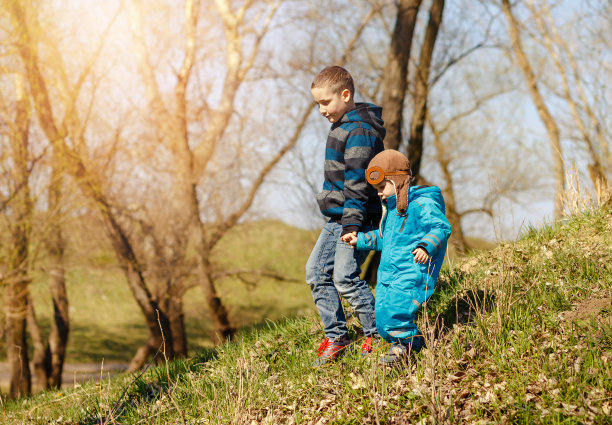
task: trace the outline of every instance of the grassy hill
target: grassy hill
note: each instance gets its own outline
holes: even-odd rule
[[[562,423],[610,424],[612,407],[612,204],[540,229],[531,229],[516,242],[502,244],[492,250],[452,262],[441,274],[437,290],[419,320],[428,346],[402,369],[380,369],[376,357],[388,347],[380,345],[371,357],[361,358],[357,349],[348,349],[336,364],[318,370],[309,367],[323,334],[317,317],[312,314],[283,319],[250,329],[235,340],[215,349],[203,348],[191,358],[148,369],[140,375],[126,375],[57,392],[46,392],[25,400],[3,402],[0,423],[111,424],[115,423],[290,424]],[[363,338],[355,325],[350,332],[358,347]]]

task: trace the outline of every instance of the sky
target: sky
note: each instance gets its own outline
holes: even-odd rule
[[[453,164],[459,202],[463,208],[473,208],[495,186],[519,175],[529,190],[496,200],[494,220],[482,214],[467,217],[464,222],[467,234],[493,240],[514,238],[530,225],[540,225],[552,220],[553,193],[550,175],[550,153],[546,134],[509,50],[503,17],[493,9],[479,10],[483,3],[464,1],[447,2],[445,17],[434,60],[439,64],[461,50],[482,40],[490,21],[492,30],[483,47],[449,70],[434,88],[430,97],[430,106],[434,121],[440,124],[468,108],[474,99],[503,86],[512,91],[484,103],[480,111],[459,122],[445,137],[456,158]],[[239,95],[238,111],[225,138],[229,141],[250,132],[259,140],[270,140],[270,153],[262,146],[262,157],[273,152],[291,129],[291,120],[309,100],[309,88],[314,72],[337,56],[352,33],[336,24],[341,19],[347,20],[349,30],[356,27],[367,11],[365,6],[356,9],[336,8],[331,15],[327,0],[308,3],[286,3],[276,16],[275,29],[263,41],[271,53],[266,59],[275,71],[263,83],[248,85],[256,91],[243,90]],[[250,212],[251,217],[276,217],[298,227],[315,228],[322,224],[311,187],[321,187],[324,144],[329,125],[313,107],[308,123],[296,147],[267,180],[267,184]],[[96,105],[100,112],[96,118],[107,126],[109,132],[121,122],[125,125],[125,137],[130,139],[130,149],[150,142],[132,122],[146,106],[146,99],[135,62],[132,39],[125,7],[114,20],[95,71],[100,83],[96,95]],[[119,0],[51,2],[60,5],[66,18],[56,20],[56,31],[65,39],[63,55],[69,67],[80,70],[96,48],[100,36],[119,9]],[[153,41],[150,59],[161,71],[156,74],[158,83],[170,91],[182,59],[182,10],[172,2],[162,7],[147,1],[147,27],[152,28]],[[223,45],[220,31],[208,32],[219,18],[204,6],[199,37],[199,61],[190,87],[193,106],[203,99],[213,106],[217,103],[223,77]],[[369,90],[374,87],[384,65],[381,41],[394,24],[392,1],[384,10],[384,20],[378,19],[359,42],[346,67],[354,66],[357,85]],[[427,131],[423,174],[435,184],[443,184]],[[553,14],[561,21],[569,20],[576,9],[575,1],[560,1]],[[584,168],[583,156],[573,147],[564,131],[568,162],[577,161],[580,170]],[[529,51],[534,53],[536,70],[544,72],[547,66],[536,45],[528,45]],[[423,5],[414,48],[416,52],[426,18],[427,0]],[[97,131],[90,134],[89,141],[103,145],[110,137]],[[206,124],[196,120],[189,129],[195,134]],[[378,102],[380,91],[376,99],[364,98],[360,92],[356,100]],[[491,167],[474,168],[483,157]],[[611,52],[608,44],[598,56],[609,57]],[[567,113],[560,107],[554,113],[565,120]],[[525,8],[519,8],[518,16],[527,16]],[[410,106],[408,100],[406,116],[409,120]],[[516,146],[515,152],[505,150],[510,146]],[[555,99],[548,87],[548,99]],[[303,68],[290,68],[301,63]],[[560,104],[557,98],[550,105]],[[305,59],[316,58],[312,64]]]

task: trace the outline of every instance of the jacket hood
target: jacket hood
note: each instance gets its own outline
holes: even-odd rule
[[[412,202],[424,197],[428,198],[434,201],[443,213],[445,213],[445,203],[440,188],[436,186],[416,186],[409,188],[408,203]],[[387,197],[385,201],[382,201],[383,205],[389,210],[398,209],[398,198],[396,194],[391,196]]]
[[[442,212],[445,214],[445,204],[440,188],[436,186],[415,186],[410,189],[408,201],[409,203],[424,197],[429,198],[435,202]]]
[[[422,186],[418,186],[407,188],[408,192],[408,198],[406,208],[403,212],[399,210],[398,199],[398,195],[391,195],[381,202],[383,210],[383,213],[381,219],[381,223],[383,222],[386,215],[389,211],[396,210],[398,214],[402,215],[407,212],[407,206],[414,201],[418,202],[419,199],[426,198],[433,200],[441,212],[445,215],[445,203],[440,188],[436,186]],[[379,227],[379,232],[381,239],[383,238],[382,231],[382,223]]]
[[[382,107],[374,105],[370,103],[356,103],[356,108],[346,113],[337,124],[339,125],[344,123],[357,122],[362,122],[370,125],[374,131],[381,140],[384,139],[386,132],[382,118]]]

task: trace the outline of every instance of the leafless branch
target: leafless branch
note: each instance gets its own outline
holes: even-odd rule
[[[298,279],[292,279],[288,278],[283,274],[278,273],[270,270],[262,269],[230,269],[213,273],[213,278],[218,279],[232,277],[237,277],[243,279],[245,275],[249,276],[253,276],[257,278],[265,277],[275,279],[273,280],[288,282],[302,282]]]

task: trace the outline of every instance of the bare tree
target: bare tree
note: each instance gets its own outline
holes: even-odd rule
[[[556,188],[556,192],[554,202],[554,214],[555,218],[559,218],[563,213],[563,204],[565,185],[565,168],[560,140],[559,129],[554,119],[546,105],[543,97],[538,87],[537,78],[525,53],[520,38],[520,29],[519,24],[513,14],[509,0],[502,0],[502,9],[508,23],[508,29],[510,36],[513,49],[527,84],[529,92],[541,119],[547,131],[553,159],[553,165]]]
[[[549,5],[543,4],[539,11],[531,0],[529,2],[529,8],[536,19],[538,29],[544,40],[545,47],[555,65],[558,75],[561,79],[563,92],[562,96],[570,108],[571,114],[586,146],[590,159],[589,171],[595,189],[600,186],[607,187],[608,183],[604,165],[606,160],[612,165],[610,153],[601,130],[601,125],[592,110],[585,94],[576,63],[566,44],[560,36],[550,12]],[[571,92],[570,85],[570,74],[574,74],[574,82],[585,112],[595,133],[603,152],[602,159],[597,151],[595,144],[587,128],[587,124],[580,114],[580,107]],[[570,70],[566,69],[562,62],[561,54],[564,54],[570,65]]]
[[[30,193],[30,175],[37,158],[31,158],[29,142],[30,114],[30,101],[23,76],[18,70],[15,74],[16,101],[14,109],[17,110],[15,123],[11,124],[10,140],[13,166],[10,166],[15,196],[9,200],[11,207],[9,221],[13,230],[10,247],[8,272],[9,280],[14,278],[29,284],[31,263],[29,251],[33,251],[31,231],[32,225],[33,204]],[[56,321],[53,322],[49,344],[46,348],[44,339],[34,313],[34,306],[28,290],[23,286],[22,294],[25,298],[27,326],[31,337],[33,351],[32,360],[32,368],[39,386],[45,388],[51,386],[58,387],[61,382],[61,373],[67,337],[67,331],[58,336],[57,331]],[[62,308],[67,313],[67,301],[63,304],[54,297],[54,309]],[[60,273],[56,273],[52,280],[60,279],[63,287],[63,269]],[[52,283],[50,287],[54,296],[58,292]],[[61,336],[64,340],[56,344],[56,338]],[[10,118],[4,113],[5,121],[11,123]],[[27,346],[20,349],[27,351]],[[52,225],[51,232],[56,231]],[[11,343],[8,347],[16,345]],[[27,357],[22,359],[27,362]],[[10,311],[10,305],[6,311]]]
[[[387,58],[382,86],[382,95],[383,117],[386,129],[385,148],[398,149],[402,141],[402,128],[404,105],[407,87],[408,70],[412,41],[421,0],[400,0],[398,6],[394,29]]]
[[[18,2],[11,2],[8,7],[18,39],[18,53],[24,65],[39,123],[52,147],[60,152],[65,170],[74,178],[85,195],[94,202],[103,219],[119,263],[126,275],[128,283],[141,310],[145,316],[150,335],[147,345],[156,350],[163,346],[167,358],[174,358],[171,332],[167,317],[152,297],[142,273],[142,268],[126,234],[114,212],[113,206],[105,195],[103,185],[95,171],[89,167],[82,155],[82,150],[76,150],[69,145],[67,139],[70,128],[75,128],[73,123],[78,121],[75,105],[81,86],[91,67],[87,67],[70,91],[72,103],[66,105],[68,122],[56,119],[46,81],[41,70],[36,41],[32,36],[31,27],[36,27],[36,17],[31,9],[26,9]],[[76,146],[85,146],[84,131],[72,135]],[[96,60],[94,55],[90,61]]]
[[[202,220],[197,192],[197,186],[212,158],[234,112],[234,103],[238,90],[255,59],[258,47],[278,6],[279,2],[268,2],[269,9],[260,33],[255,33],[255,43],[248,57],[243,59],[241,26],[247,26],[245,14],[253,4],[247,3],[237,10],[233,10],[229,1],[215,1],[216,11],[222,19],[226,40],[226,74],[219,107],[210,111],[206,131],[195,147],[191,149],[187,127],[189,122],[188,110],[187,87],[194,66],[197,44],[196,35],[200,10],[199,2],[187,1],[185,8],[185,56],[176,79],[172,104],[166,105],[154,76],[156,71],[148,59],[148,48],[145,42],[145,33],[142,3],[132,0],[130,21],[135,38],[139,69],[145,85],[148,99],[160,139],[169,146],[174,158],[173,183],[173,207],[179,234],[189,235],[194,226],[198,233],[196,240],[198,251],[199,279],[214,322],[217,335],[222,339],[232,335],[234,331],[228,312],[218,295],[213,276],[213,267],[210,261],[211,252],[218,241],[237,221],[248,208],[260,184],[254,186],[250,196],[240,210],[229,217],[227,221],[211,226],[214,230],[207,231],[207,224]],[[184,257],[184,252],[177,255]]]

